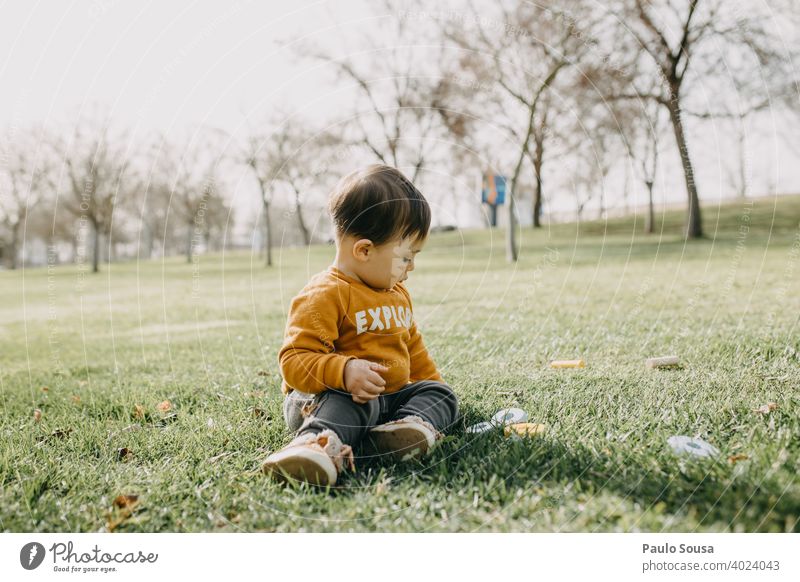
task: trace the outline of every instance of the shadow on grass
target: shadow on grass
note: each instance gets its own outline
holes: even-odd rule
[[[723,460],[697,460],[676,457],[665,451],[619,449],[615,451],[596,452],[583,445],[570,445],[545,437],[506,439],[497,431],[478,435],[466,434],[461,430],[447,438],[430,457],[421,461],[393,464],[372,458],[361,459],[358,473],[346,479],[333,495],[348,495],[351,487],[360,490],[374,486],[379,477],[391,474],[397,482],[453,493],[460,491],[479,491],[482,497],[502,506],[511,502],[517,490],[535,491],[545,499],[540,508],[545,509],[565,503],[579,504],[574,497],[579,492],[584,499],[602,493],[620,496],[619,512],[630,512],[621,505],[623,499],[655,513],[675,516],[678,524],[689,514],[700,529],[713,526],[749,532],[800,531],[800,494],[783,487],[773,475],[760,473],[755,469],[738,470]],[[606,518],[598,520],[597,531],[614,529],[618,514],[611,512]]]

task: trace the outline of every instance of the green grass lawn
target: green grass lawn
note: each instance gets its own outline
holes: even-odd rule
[[[520,441],[456,431],[424,462],[401,465],[363,463],[331,492],[277,486],[259,474],[260,461],[291,438],[283,425],[277,360],[288,303],[311,275],[331,263],[333,246],[283,250],[271,270],[247,253],[204,256],[193,266],[178,259],[113,265],[94,276],[73,266],[0,273],[0,531],[105,531],[110,522],[117,531],[798,531],[800,515],[800,239],[800,196],[704,208],[708,239],[685,244],[680,235],[682,212],[660,218],[658,234],[646,236],[631,218],[523,231],[520,262],[510,266],[504,259],[503,232],[475,231],[433,234],[408,283],[426,341],[446,380],[458,393],[467,425],[486,419],[501,407],[516,405],[550,428],[545,435]],[[673,456],[665,441],[675,433],[701,437],[721,449],[718,460],[694,461]],[[672,354],[682,357],[682,370],[646,370],[644,358]],[[551,370],[549,360],[585,358],[586,369]],[[113,506],[118,495],[139,496],[131,515]],[[767,415],[752,410],[770,401],[779,407]],[[157,405],[167,399],[173,408],[165,413]]]

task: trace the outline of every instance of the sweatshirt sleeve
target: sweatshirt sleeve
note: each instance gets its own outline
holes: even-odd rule
[[[287,385],[300,392],[315,394],[322,392],[328,388],[344,389],[343,373],[346,362],[354,357],[335,353],[334,342],[339,338],[339,325],[343,317],[345,308],[341,303],[340,287],[322,285],[308,287],[292,300],[288,316],[284,342],[279,352],[280,371]]]
[[[429,354],[417,325],[415,317],[413,317],[413,306],[409,292],[402,286],[403,291],[407,298],[412,309],[412,323],[409,330],[410,336],[407,346],[410,358],[410,381],[413,382],[424,380],[430,380],[440,382],[444,381],[433,360]]]

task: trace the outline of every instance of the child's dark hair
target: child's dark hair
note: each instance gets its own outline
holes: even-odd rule
[[[329,209],[338,237],[348,235],[369,239],[377,246],[398,238],[426,239],[431,221],[431,212],[427,201],[415,186],[397,169],[384,165],[374,164],[343,177],[330,197]]]

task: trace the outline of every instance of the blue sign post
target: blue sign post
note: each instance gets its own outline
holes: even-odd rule
[[[492,172],[488,172],[483,175],[482,195],[482,202],[488,205],[490,210],[490,223],[492,227],[497,226],[497,206],[504,204],[507,180],[504,176],[496,174]]]

